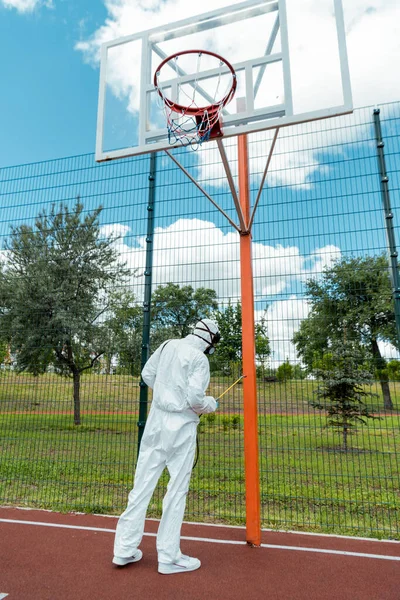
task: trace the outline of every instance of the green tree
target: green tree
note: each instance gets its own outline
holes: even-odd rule
[[[387,363],[387,372],[389,380],[394,381],[400,381],[400,361],[398,360],[392,360]]]
[[[229,301],[228,305],[224,308],[215,312],[214,317],[217,321],[221,337],[217,352],[213,355],[212,360],[218,370],[220,370],[229,375],[235,374],[239,376],[242,369],[242,318],[241,303],[233,304]]]
[[[364,360],[357,347],[350,344],[343,344],[335,343],[331,350],[329,358],[326,364],[330,364],[331,368],[315,369],[315,375],[321,382],[314,392],[318,400],[308,401],[311,406],[319,410],[327,412],[328,416],[327,426],[337,429],[342,433],[343,450],[348,451],[348,432],[353,429],[357,423],[366,424],[366,419],[379,418],[370,413],[363,400],[368,397],[372,397],[377,395],[365,390],[365,386],[373,384],[373,378],[371,374],[364,366]]]
[[[276,376],[277,374],[278,381],[282,382],[287,381],[293,378],[294,372],[293,365],[290,364],[288,359],[278,367]]]
[[[299,364],[295,364],[293,365],[292,366],[292,378],[296,380],[303,380],[306,378],[307,374],[305,370]]]
[[[234,304],[230,303],[223,309],[215,312],[214,317],[218,324],[221,335],[221,340],[218,346],[218,350],[213,358],[219,369],[231,374],[240,374],[242,370],[242,308],[240,303]],[[255,337],[256,355],[257,359],[261,364],[264,370],[266,361],[270,355],[270,346],[267,334],[266,318],[264,313],[263,317],[255,325]]]
[[[113,312],[108,317],[105,322],[109,334],[107,349],[105,356],[108,373],[111,369],[111,362],[114,357],[118,357],[118,368],[124,372],[132,375],[136,375],[140,374],[141,360],[142,328],[143,320],[143,310],[137,303],[134,294],[129,290],[119,289],[114,292],[112,300],[114,308]]]
[[[364,361],[370,356],[371,372],[379,373],[385,409],[392,409],[393,405],[390,394],[385,360],[382,356],[378,344],[380,340],[389,342],[398,348],[400,343],[397,338],[391,286],[386,255],[372,257],[344,258],[324,270],[322,278],[309,280],[306,284],[306,292],[309,298],[311,310],[308,318],[302,321],[300,328],[293,338],[299,356],[310,372],[314,371],[315,365],[328,350],[334,341],[350,341],[358,347],[358,351],[364,354]]]
[[[203,318],[209,318],[214,310],[218,309],[217,296],[215,290],[208,288],[197,288],[195,291],[191,285],[181,287],[171,282],[156,288],[152,295],[151,310],[153,329],[152,340],[160,343],[169,337],[178,337],[183,338],[191,332],[191,328],[195,322]]]
[[[3,365],[3,368],[7,368],[9,359],[10,359],[9,354],[9,349],[8,345],[6,341],[1,341],[0,339],[0,365]]]
[[[9,337],[7,333],[1,325],[1,319],[5,313],[6,309],[6,304],[7,292],[5,284],[4,269],[4,262],[1,261],[0,264],[0,365],[5,369],[9,368],[12,364],[11,349],[9,341]]]
[[[110,342],[110,332],[107,324],[108,318],[121,306],[115,290],[125,282],[129,272],[119,260],[119,253],[114,244],[115,237],[101,237],[99,219],[101,207],[85,215],[82,204],[78,200],[72,210],[62,203],[57,211],[54,204],[49,213],[43,212],[37,216],[34,226],[24,225],[12,228],[10,239],[6,244],[7,262],[2,278],[3,310],[0,319],[0,329],[10,342],[18,370],[31,372],[36,375],[45,372],[51,364],[58,374],[71,377],[73,381],[74,422],[77,426],[81,422],[80,403],[80,382],[82,372],[92,368],[106,351]]]
[[[266,367],[271,351],[269,339],[267,333],[267,322],[266,315],[267,309],[265,309],[264,313],[260,320],[255,324],[255,343],[256,361],[260,364],[263,375],[264,376],[266,372]]]

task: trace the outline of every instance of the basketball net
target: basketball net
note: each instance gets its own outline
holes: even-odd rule
[[[167,127],[169,145],[175,145],[179,143],[190,146],[193,150],[197,150],[202,143],[211,139],[223,136],[222,127],[222,112],[225,105],[233,98],[236,88],[236,75],[232,67],[221,57],[211,52],[195,50],[191,51],[183,51],[164,60],[155,72],[154,81],[160,102],[160,107],[164,113]],[[211,87],[209,77],[206,92],[199,77],[202,55],[210,56],[217,66],[213,68],[212,85]],[[173,69],[177,82],[176,86],[179,103],[168,98],[166,90],[171,88],[171,82],[161,82],[160,72],[167,67]],[[190,73],[190,82],[182,83],[183,72],[178,63],[178,59],[183,55],[197,55],[196,66]],[[205,104],[205,99],[209,103],[205,106],[201,106]],[[225,88],[222,94],[220,88]],[[189,74],[185,72],[185,76]]]

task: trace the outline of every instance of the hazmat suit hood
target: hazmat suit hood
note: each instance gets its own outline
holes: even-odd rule
[[[191,333],[187,338],[189,342],[197,347],[203,352],[208,352],[206,351],[214,346],[212,345],[219,341],[219,330],[218,326],[216,322],[210,319],[205,318],[197,322],[192,335]]]

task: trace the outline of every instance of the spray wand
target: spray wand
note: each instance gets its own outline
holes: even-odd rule
[[[247,376],[245,375],[241,375],[238,379],[225,390],[216,400],[217,402],[231,389],[236,385],[244,378]]]
[[[242,375],[232,384],[217,398],[216,397],[217,404],[221,398],[244,378],[246,377],[246,375]],[[194,468],[197,464],[199,456],[199,446],[198,437],[196,437],[196,455],[193,467]]]

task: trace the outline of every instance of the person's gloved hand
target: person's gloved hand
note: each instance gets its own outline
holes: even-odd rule
[[[217,410],[219,406],[219,402],[217,401],[216,401],[216,406]]]

